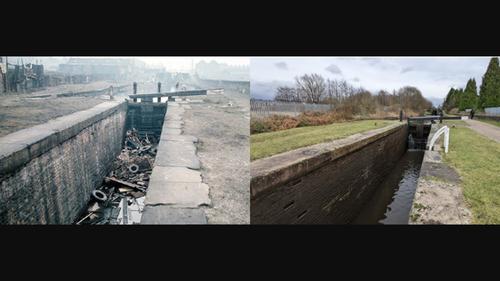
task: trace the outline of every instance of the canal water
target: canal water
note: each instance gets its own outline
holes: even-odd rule
[[[407,224],[414,197],[424,153],[423,150],[408,149],[406,153],[401,158],[390,173],[376,190],[369,202],[367,202],[356,219],[351,223],[356,224]]]

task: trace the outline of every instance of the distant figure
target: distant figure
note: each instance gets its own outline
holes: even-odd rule
[[[179,82],[177,82],[175,87],[177,92],[178,89],[179,87]]]
[[[110,86],[109,90],[109,94],[110,100],[114,100],[113,91],[113,86]]]
[[[403,111],[401,108],[399,116],[400,122],[402,122],[403,118]]]
[[[470,119],[473,119],[474,117],[475,112],[474,109],[471,109],[470,114]]]
[[[440,117],[440,123],[442,123],[443,117],[443,112],[442,109],[439,113]]]

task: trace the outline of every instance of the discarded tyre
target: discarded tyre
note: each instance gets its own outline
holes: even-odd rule
[[[95,190],[93,191],[92,192],[92,196],[97,200],[102,202],[107,200],[107,195],[103,192],[99,190]]]
[[[139,166],[135,164],[133,164],[128,167],[128,168],[130,172],[135,173],[139,171]]]

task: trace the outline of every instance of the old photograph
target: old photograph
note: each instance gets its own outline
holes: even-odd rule
[[[249,224],[249,108],[249,59],[238,57],[20,57],[0,56],[0,224],[73,224],[77,225],[186,224]]]

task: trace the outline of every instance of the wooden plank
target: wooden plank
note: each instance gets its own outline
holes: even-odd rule
[[[145,192],[145,189],[139,185],[124,181],[118,179],[114,177],[106,177],[105,180],[106,183],[112,183],[128,187],[144,192]]]

